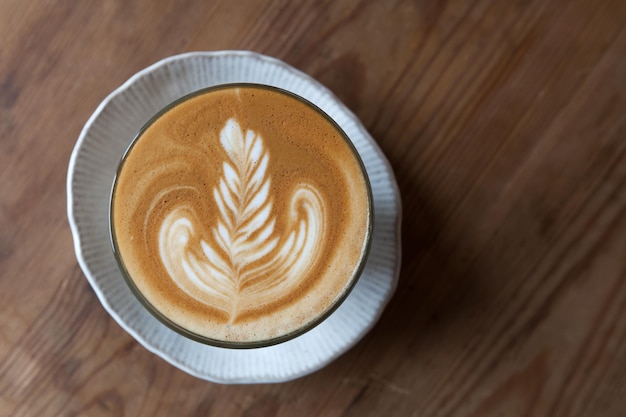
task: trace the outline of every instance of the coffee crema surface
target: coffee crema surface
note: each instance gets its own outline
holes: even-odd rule
[[[127,152],[117,176],[112,201],[112,224],[115,248],[131,283],[149,305],[169,322],[201,338],[234,343],[251,343],[284,337],[309,325],[328,313],[350,288],[362,265],[371,228],[371,213],[369,189],[360,160],[337,127],[311,105],[279,90],[254,86],[235,86],[207,90],[184,100],[161,113],[143,130]]]

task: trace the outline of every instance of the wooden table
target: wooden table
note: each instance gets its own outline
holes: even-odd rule
[[[331,1],[104,1],[94,2],[4,0],[0,5],[0,411],[2,416],[535,416],[625,416],[626,409],[626,4],[623,0]],[[226,386],[200,381],[174,368],[139,345],[106,314],[77,265],[66,215],[66,174],[69,157],[80,130],[100,101],[135,72],[165,57],[189,50],[249,49],[280,58],[323,82],[359,116],[391,161],[403,195],[403,264],[398,291],[375,329],[353,349],[321,371],[287,384]]]

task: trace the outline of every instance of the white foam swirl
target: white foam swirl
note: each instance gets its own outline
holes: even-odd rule
[[[268,171],[270,157],[261,136],[250,130],[244,133],[235,119],[230,119],[220,133],[220,142],[229,158],[223,162],[222,175],[213,193],[218,212],[218,218],[212,230],[212,243],[200,239],[199,248],[193,246],[195,229],[189,215],[190,208],[183,206],[173,209],[165,218],[160,228],[159,239],[160,257],[167,271],[177,286],[194,298],[226,313],[233,322],[240,313],[262,305],[267,305],[289,294],[305,279],[320,255],[324,233],[325,213],[321,194],[310,184],[302,183],[293,191],[288,216],[286,233],[279,235],[275,230],[276,221],[271,194],[271,181]]]

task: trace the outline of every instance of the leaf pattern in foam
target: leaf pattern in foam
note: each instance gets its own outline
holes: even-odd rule
[[[219,185],[214,191],[214,198],[221,215],[214,233],[215,240],[226,257],[226,261],[230,268],[230,272],[236,284],[240,284],[240,276],[249,264],[260,259],[277,245],[278,238],[270,238],[274,231],[275,219],[271,218],[272,202],[270,196],[270,179],[267,171],[269,155],[263,144],[262,138],[249,129],[245,135],[235,119],[229,119],[220,134],[220,142],[230,160],[223,162],[223,173]]]
[[[261,299],[263,304],[267,304],[289,294],[316,261],[323,235],[324,213],[321,195],[312,185],[299,184],[294,191],[287,220],[288,228],[285,236],[275,236],[276,220],[272,213],[273,205],[270,193],[271,181],[268,171],[270,157],[261,136],[250,130],[244,133],[236,119],[229,119],[220,133],[220,143],[228,156],[222,165],[222,175],[212,193],[219,213],[216,225],[212,230],[215,247],[205,240],[200,241],[201,251],[189,250],[189,243],[194,232],[193,226],[183,208],[174,209],[165,219],[161,227],[160,238],[160,254],[167,271],[179,287],[189,295],[228,314],[232,323],[243,310],[253,309]]]

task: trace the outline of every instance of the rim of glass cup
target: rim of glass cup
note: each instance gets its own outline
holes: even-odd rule
[[[370,252],[374,222],[374,209],[373,198],[370,181],[363,162],[355,146],[340,126],[324,111],[308,100],[290,91],[277,87],[263,84],[251,83],[228,83],[202,88],[186,95],[170,103],[154,115],[143,125],[127,147],[118,164],[112,186],[109,201],[109,232],[110,242],[114,256],[123,277],[135,297],[149,313],[170,329],[187,338],[208,345],[225,348],[241,349],[265,347],[282,343],[295,338],[309,331],[323,322],[345,301],[361,277]],[[114,225],[114,219],[113,206],[118,177],[125,163],[127,157],[148,128],[162,116],[179,105],[198,96],[220,90],[233,88],[253,88],[264,89],[283,94],[295,99],[311,108],[324,118],[340,135],[348,146],[359,165],[366,187],[368,206],[368,224],[365,239],[365,243],[357,266],[349,282],[344,288],[343,292],[330,306],[327,310],[304,325],[290,332],[272,338],[252,341],[232,341],[212,338],[191,331],[170,319],[151,304],[141,291],[137,287],[127,270],[118,247]]]

